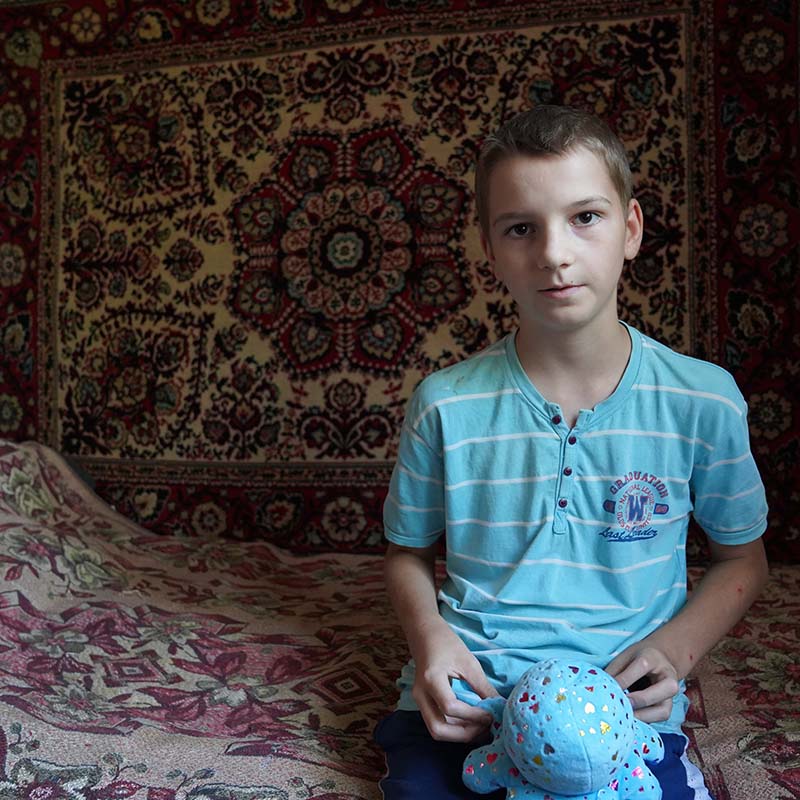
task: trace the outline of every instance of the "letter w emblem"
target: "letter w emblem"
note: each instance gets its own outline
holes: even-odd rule
[[[629,522],[640,522],[644,519],[648,498],[646,495],[629,495],[627,504],[626,515]]]

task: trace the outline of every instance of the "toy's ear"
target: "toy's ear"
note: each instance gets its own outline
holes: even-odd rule
[[[646,762],[659,763],[663,760],[665,752],[663,741],[657,731],[650,725],[637,719],[635,721],[635,733],[636,741],[635,748]]]

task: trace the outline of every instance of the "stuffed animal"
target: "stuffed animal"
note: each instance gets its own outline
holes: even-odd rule
[[[524,674],[506,701],[499,697],[483,700],[478,704],[491,711],[495,719],[492,742],[471,752],[464,762],[463,781],[471,791],[483,794],[506,787],[508,799],[522,800],[661,800],[662,791],[646,762],[660,763],[664,754],[663,742],[652,726],[635,719],[630,701],[618,683],[602,669],[580,660],[547,660],[537,664]]]

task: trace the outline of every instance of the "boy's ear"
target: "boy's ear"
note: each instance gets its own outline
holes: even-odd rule
[[[629,202],[626,223],[626,238],[624,252],[626,260],[632,260],[637,254],[641,245],[643,234],[643,213],[640,205],[636,199],[632,198]]]

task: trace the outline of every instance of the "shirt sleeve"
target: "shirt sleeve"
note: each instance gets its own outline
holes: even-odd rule
[[[392,543],[409,547],[426,547],[434,543],[445,530],[444,474],[441,428],[435,402],[427,396],[424,382],[410,400],[400,438],[398,457],[394,467],[384,508],[384,529],[386,538]]]
[[[695,463],[690,484],[694,505],[694,517],[709,537],[720,544],[731,545],[745,544],[756,539],[763,534],[767,526],[767,505],[764,487],[750,448],[747,420],[747,404],[730,376],[731,387],[728,393],[730,401],[714,413],[704,415],[701,438],[711,449],[704,450],[702,459]]]

